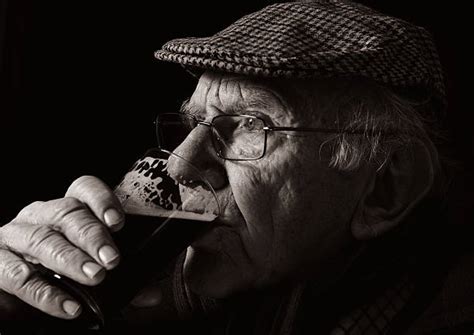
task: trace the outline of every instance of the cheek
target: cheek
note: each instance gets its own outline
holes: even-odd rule
[[[268,182],[265,195],[261,197],[261,201],[266,204],[267,217],[271,217],[272,241],[268,262],[275,265],[281,276],[303,263],[308,262],[312,263],[332,252],[333,248],[345,243],[350,234],[349,224],[357,198],[357,192],[349,178],[345,180],[338,172],[320,161],[317,149],[313,150],[317,153],[301,149],[297,146],[293,146],[286,151],[292,153],[281,159],[268,170],[261,170],[267,173],[260,176],[262,180]]]
[[[290,195],[291,190],[286,186],[289,175],[296,161],[286,150],[280,153],[274,152],[267,159],[255,162],[248,162],[237,164],[233,162],[226,166],[228,173],[229,181],[236,204],[245,221],[246,226],[242,233],[242,241],[247,252],[260,270],[262,277],[274,272],[276,253],[281,251],[276,250],[284,247],[281,243],[277,243],[288,224],[288,215],[284,211],[294,207],[294,200],[300,195],[296,194]]]
[[[271,168],[270,166],[263,169],[250,165],[237,164],[228,168],[229,182],[235,202],[245,222],[246,227],[243,230],[242,239],[248,252],[252,258],[261,260],[267,258],[268,250],[272,246],[273,226],[272,210],[274,199],[272,195],[276,186],[269,182],[267,170]]]
[[[269,205],[273,201],[275,193],[281,186],[279,170],[274,167],[271,162],[264,166],[233,166],[228,169],[229,173],[229,182],[236,202],[242,213],[246,219],[250,216],[256,218],[263,219],[271,208]]]
[[[298,150],[294,147],[293,149],[281,146],[279,150],[274,150],[275,143],[269,143],[266,155],[263,159],[247,162],[227,162],[226,167],[228,174],[230,184],[236,201],[241,209],[248,215],[252,214],[256,216],[261,216],[266,210],[270,210],[273,205],[269,207],[270,203],[274,201],[277,194],[284,185],[297,160],[295,156]],[[257,207],[260,205],[264,206],[261,208]]]
[[[301,267],[308,263],[314,268],[328,260],[351,240],[350,224],[360,193],[357,187],[358,182],[354,180],[346,180],[335,170],[315,164],[313,169],[301,167],[299,175],[289,179],[278,195],[281,201],[275,211],[275,237],[275,245],[281,246],[275,249],[274,263],[286,264],[286,270],[293,271],[297,267]]]

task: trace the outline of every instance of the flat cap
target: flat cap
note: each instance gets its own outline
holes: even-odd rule
[[[221,31],[210,37],[195,37],[174,39],[164,44],[161,50],[155,51],[155,57],[160,60],[178,63],[189,69],[207,69],[239,74],[270,77],[304,78],[346,76],[369,78],[381,83],[400,88],[411,87],[430,95],[444,104],[445,92],[442,69],[433,39],[427,30],[400,19],[388,16],[360,4],[342,0],[315,0],[317,1],[277,3],[245,16]]]

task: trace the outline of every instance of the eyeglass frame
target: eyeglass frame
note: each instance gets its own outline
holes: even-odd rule
[[[290,131],[313,132],[332,134],[356,134],[358,135],[366,133],[368,131],[358,129],[350,130],[346,130],[331,128],[305,127],[272,126],[268,126],[264,119],[254,115],[240,114],[223,114],[214,116],[210,122],[199,120],[194,116],[190,114],[180,113],[162,113],[157,115],[154,122],[157,140],[159,149],[162,149],[160,145],[162,141],[160,137],[159,123],[158,119],[163,116],[168,115],[179,115],[193,118],[197,125],[193,129],[197,128],[198,125],[203,125],[209,127],[212,141],[214,149],[218,157],[225,160],[234,161],[252,161],[262,159],[266,153],[268,132],[273,131]],[[262,129],[264,132],[264,145],[262,155],[256,158],[226,158],[222,156],[221,151],[217,149],[216,141],[213,129],[215,127],[213,124],[215,119],[222,117],[231,117],[229,116],[238,117],[247,117],[260,120],[264,126]]]

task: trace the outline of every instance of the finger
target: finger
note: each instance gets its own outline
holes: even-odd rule
[[[2,321],[25,320],[32,320],[37,314],[37,309],[35,309],[17,297],[5,291],[0,289],[0,325]]]
[[[84,203],[75,198],[63,198],[46,202],[36,202],[24,208],[15,219],[14,222],[33,223],[37,225],[46,225],[61,233],[74,245],[84,251],[98,263],[108,269],[115,267],[119,262],[120,259],[118,250],[108,230],[97,218]]]
[[[16,296],[28,304],[40,310],[53,316],[68,319],[76,318],[81,312],[81,307],[79,303],[68,294],[60,289],[55,287],[39,276],[37,272],[26,262],[18,256],[6,250],[0,249],[0,288],[9,293]]]
[[[2,243],[6,248],[36,261],[59,274],[64,275],[74,280],[86,285],[95,285],[102,281],[105,275],[105,269],[94,261],[91,257],[81,250],[75,247],[56,231],[45,225],[34,225],[22,223],[12,224],[2,227]]]
[[[67,190],[66,197],[74,197],[85,203],[89,207],[96,217],[100,219],[104,223],[113,231],[119,230],[124,225],[124,216],[122,207],[119,201],[110,188],[98,178],[91,176],[82,176],[74,181]]]

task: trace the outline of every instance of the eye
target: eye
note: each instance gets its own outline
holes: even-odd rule
[[[253,131],[257,131],[261,129],[261,122],[259,122],[260,120],[251,117],[247,117],[243,120],[243,124],[240,126],[245,130],[250,132]]]
[[[197,122],[196,118],[192,115],[188,114],[181,114],[181,121],[185,129],[187,129],[189,132],[197,126]]]

